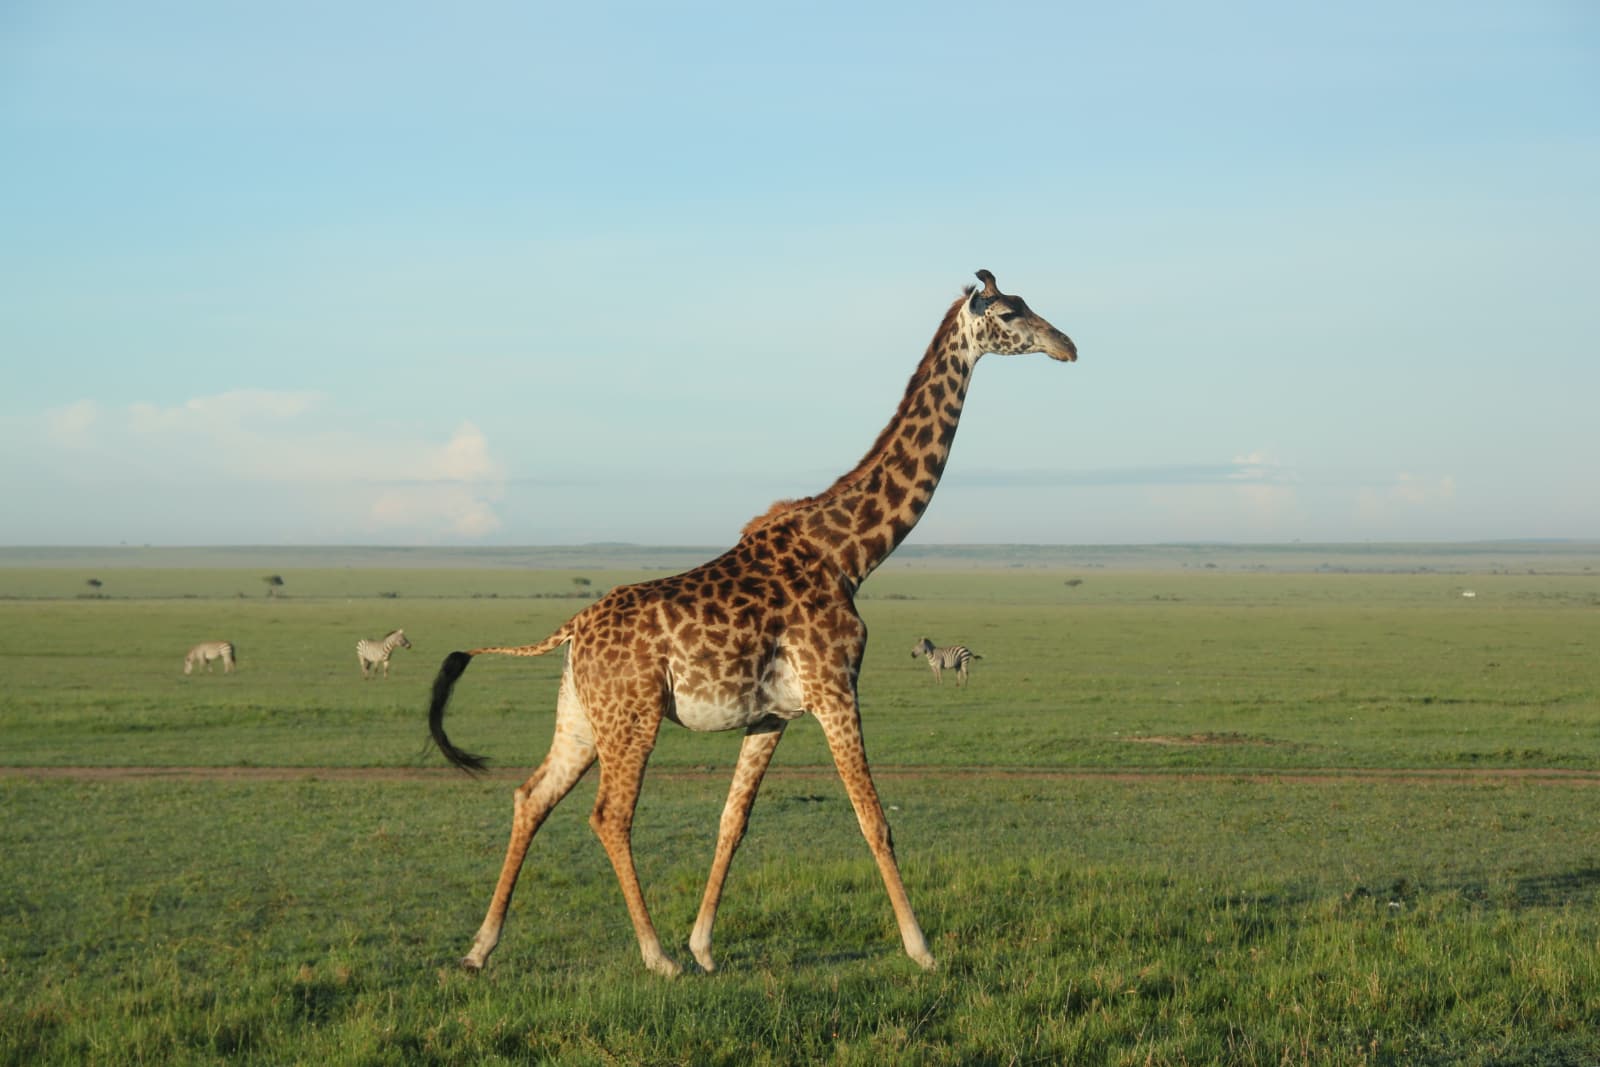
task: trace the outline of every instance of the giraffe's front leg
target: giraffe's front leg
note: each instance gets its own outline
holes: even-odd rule
[[[812,710],[823,729],[832,755],[850,798],[864,836],[876,860],[895,915],[906,953],[925,970],[932,970],[937,966],[913,912],[898,869],[890,829],[870,774],[860,727],[859,711],[852,693],[824,703],[819,701]]]
[[[714,859],[703,898],[690,940],[690,948],[697,962],[708,973],[715,969],[711,951],[713,926],[729,866],[746,830],[750,813],[762,780],[786,725],[783,720],[772,719],[750,728],[742,744],[732,783],[721,819]]]

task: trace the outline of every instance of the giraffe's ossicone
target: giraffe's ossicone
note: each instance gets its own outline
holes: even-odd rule
[[[601,776],[590,822],[616,870],[645,963],[658,974],[675,975],[679,967],[664,953],[646,907],[631,851],[631,827],[644,770],[663,718],[703,731],[743,729],[745,734],[720,826],[710,875],[690,940],[692,955],[707,972],[713,969],[712,928],[730,862],[744,833],[757,790],[787,723],[807,713],[819,723],[887,889],[906,952],[925,969],[935,965],[900,878],[888,824],[872,780],[862,739],[856,688],[867,636],[853,601],[858,587],[903,540],[926,510],[945,468],[973,371],[981,355],[1042,352],[1062,362],[1077,359],[1073,342],[1016,297],[999,292],[992,273],[979,271],[982,288],[970,287],[949,307],[891,419],[861,461],[815,497],[780,502],[746,526],[738,543],[720,556],[686,573],[614,589],[533,645],[483,647],[447,656],[434,685],[430,716],[431,735],[449,762],[468,770],[483,769],[485,760],[453,745],[443,729],[443,713],[454,685],[474,656],[489,653],[535,657],[567,644],[551,748],[532,776],[515,791],[511,842],[485,919],[462,964],[480,969],[499,940],[510,900],[531,839],[546,817],[598,758]]]

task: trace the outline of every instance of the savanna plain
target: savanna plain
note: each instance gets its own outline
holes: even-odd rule
[[[603,589],[693,562],[619,550],[557,559],[340,550],[0,555],[0,1062],[11,1064],[1473,1064],[1579,1065],[1600,1059],[1600,547],[1500,546],[1479,550],[1142,551],[1041,557],[997,551],[891,560],[857,601],[872,634],[860,684],[864,732],[911,899],[940,966],[926,974],[904,956],[880,880],[814,722],[798,720],[780,746],[729,879],[716,931],[717,972],[698,974],[687,948],[739,739],[663,727],[635,821],[635,856],[657,927],[685,974],[666,981],[645,972],[610,865],[586,824],[595,771],[559,806],[534,841],[501,944],[481,974],[459,970],[504,856],[513,789],[548,746],[561,656],[478,661],[458,685],[447,722],[453,740],[496,761],[483,778],[457,773],[426,745],[426,694],[442,658],[456,648],[537,640]],[[911,648],[922,636],[976,650],[970,686],[939,685]],[[388,679],[362,680],[353,644],[404,627]],[[238,644],[238,671],[182,674],[184,650],[213,637]]]

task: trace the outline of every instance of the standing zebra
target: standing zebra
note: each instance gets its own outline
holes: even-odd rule
[[[391,654],[397,646],[411,648],[411,644],[404,634],[403,630],[396,629],[380,640],[364,639],[358,640],[356,647],[363,678],[369,677],[369,667],[374,673],[381,664],[386,679]]]
[[[197,664],[203,665],[205,671],[210,673],[212,660],[222,660],[225,673],[232,673],[236,664],[236,646],[230,641],[212,641],[198,644],[191,648],[186,655],[183,671],[185,675],[191,674]]]
[[[942,684],[941,671],[948,668],[957,670],[957,685],[964,685],[968,680],[969,663],[975,659],[984,658],[962,645],[936,647],[930,639],[923,637],[911,652],[912,657],[924,656],[930,665],[936,683]]]

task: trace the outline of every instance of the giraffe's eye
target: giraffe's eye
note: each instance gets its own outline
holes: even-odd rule
[[[1008,311],[1000,314],[999,317],[1001,321],[1008,322],[1017,318],[1020,313],[1016,311]]]

